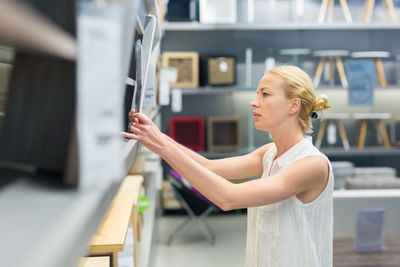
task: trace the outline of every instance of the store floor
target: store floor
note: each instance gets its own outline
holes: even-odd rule
[[[166,244],[170,233],[182,222],[188,217],[183,216],[163,216],[159,222],[158,237],[155,253],[156,254],[152,261],[152,267],[214,267],[228,266],[233,267],[242,267],[244,260],[246,236],[246,215],[240,214],[229,214],[225,215],[210,215],[207,220],[216,233],[216,240],[214,245],[210,244],[202,233],[198,224],[193,224],[185,229],[169,246]]]
[[[210,245],[202,233],[199,226],[194,224],[192,227],[189,227],[176,238],[169,247],[166,243],[171,232],[182,222],[188,217],[185,216],[165,216],[161,218],[158,227],[158,238],[155,251],[151,261],[151,267],[219,267],[223,266],[238,267],[243,267],[245,250],[246,230],[246,214],[230,214],[222,215],[221,214],[208,217],[208,222],[216,233],[216,241],[214,245]],[[384,242],[386,249],[381,252],[359,254],[354,251],[354,240],[350,238],[339,239],[335,239],[333,246],[334,248],[334,267],[377,267],[400,267],[400,243],[391,239],[390,237],[385,237]]]

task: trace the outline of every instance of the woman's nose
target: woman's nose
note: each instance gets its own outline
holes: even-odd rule
[[[258,107],[258,97],[257,96],[250,102],[250,106],[254,107]]]

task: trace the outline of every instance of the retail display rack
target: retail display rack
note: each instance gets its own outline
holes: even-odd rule
[[[160,111],[155,103],[156,68],[162,34],[157,0],[78,1],[60,0],[53,1],[43,0],[9,1],[0,2],[0,46],[11,47],[15,53],[7,96],[7,104],[2,125],[0,180],[10,180],[0,188],[1,236],[0,246],[1,252],[0,261],[7,266],[74,266],[85,253],[88,242],[104,215],[119,185],[134,161],[139,149],[139,142],[123,139],[120,132],[126,129],[124,103],[138,103],[141,111],[155,121]],[[126,85],[134,86],[135,98],[126,99]],[[140,65],[134,49],[136,40],[140,40]],[[21,174],[11,179],[7,174],[17,172]],[[23,152],[27,147],[31,152],[25,157]],[[138,73],[138,77],[132,77],[131,73]],[[14,151],[9,147],[14,144]]]

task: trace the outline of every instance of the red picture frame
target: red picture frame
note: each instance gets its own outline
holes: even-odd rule
[[[170,120],[169,127],[170,137],[179,143],[193,150],[200,151],[204,150],[204,143],[205,145],[204,136],[204,117],[171,117]]]

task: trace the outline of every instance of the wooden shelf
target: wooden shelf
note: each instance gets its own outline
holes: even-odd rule
[[[122,183],[99,227],[89,243],[89,253],[103,253],[123,251],[127,232],[130,223],[132,207],[137,207],[142,183],[144,177],[137,175],[133,176],[127,176]]]

